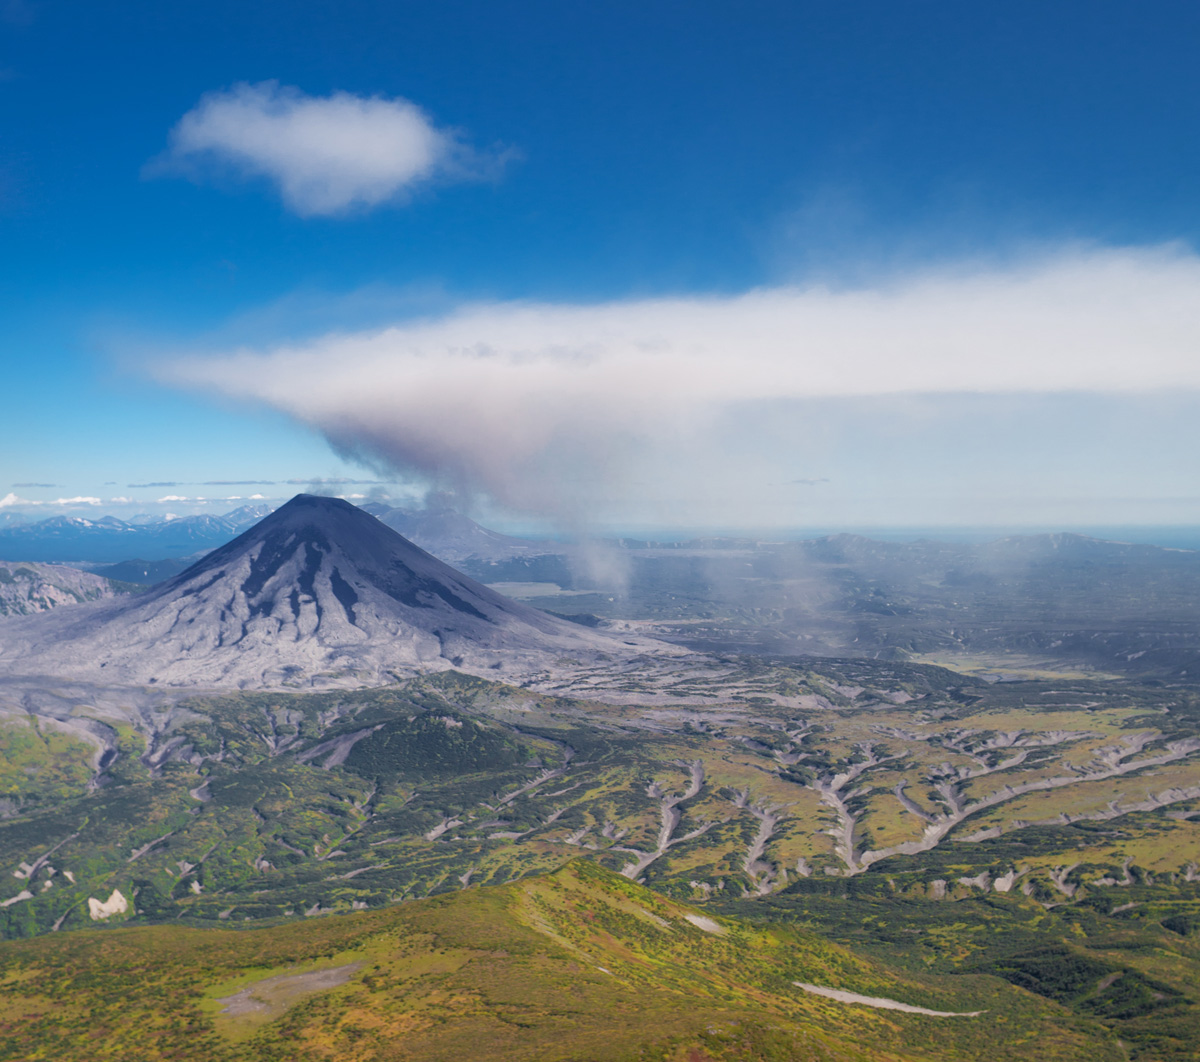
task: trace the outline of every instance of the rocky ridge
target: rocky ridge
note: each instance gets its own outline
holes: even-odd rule
[[[43,612],[60,606],[110,598],[126,593],[126,589],[107,578],[66,566],[37,563],[16,563],[0,561],[0,616],[17,616]]]

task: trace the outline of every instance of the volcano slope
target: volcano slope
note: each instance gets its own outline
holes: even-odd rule
[[[126,687],[252,688],[380,685],[405,674],[449,669],[506,678],[548,672],[571,662],[599,662],[646,652],[679,653],[657,643],[594,632],[509,600],[432,557],[361,509],[337,499],[300,494],[249,530],[173,578],[136,597],[6,622],[0,630],[0,676],[79,681]]]

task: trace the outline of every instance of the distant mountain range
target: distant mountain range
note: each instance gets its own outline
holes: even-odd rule
[[[0,525],[0,556],[22,561],[113,566],[95,569],[99,574],[120,580],[151,584],[179,573],[199,556],[232,540],[271,512],[270,505],[246,505],[226,514],[126,520],[108,516],[91,519],[73,516],[58,516],[35,522],[16,520]],[[363,509],[413,542],[448,563],[461,564],[468,560],[494,562],[561,552],[559,546],[508,536],[485,528],[464,515],[446,507],[415,510],[369,502]]]
[[[552,671],[562,663],[627,657],[660,644],[619,638],[559,619],[504,597],[449,567],[349,502],[301,494],[176,577],[131,598],[74,607],[5,622],[0,635],[0,673],[11,676],[47,676],[114,685],[228,688],[383,684],[403,675],[451,668],[501,679]]]
[[[150,561],[193,555],[222,545],[267,515],[272,508],[264,505],[246,505],[222,516],[199,515],[148,521],[125,521],[109,515],[93,519],[71,516],[57,516],[33,523],[17,523],[0,528],[0,555],[19,561],[109,563],[139,558]]]

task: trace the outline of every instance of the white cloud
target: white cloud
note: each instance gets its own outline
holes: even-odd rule
[[[172,129],[168,152],[149,166],[149,172],[180,172],[196,177],[225,172],[241,177],[265,177],[276,184],[287,207],[301,215],[331,215],[378,206],[433,178],[473,178],[495,169],[501,160],[487,160],[468,149],[451,130],[437,128],[419,106],[403,98],[363,97],[340,91],[326,97],[307,96],[298,89],[269,81],[256,84],[240,83],[228,90],[206,94]]]
[[[420,473],[436,483],[487,495],[515,509],[562,516],[601,498],[662,493],[662,483],[708,480],[711,492],[736,495],[748,467],[781,460],[782,446],[798,447],[803,424],[779,413],[780,403],[802,404],[810,420],[813,405],[923,395],[1110,395],[1200,392],[1200,259],[1177,248],[1074,251],[1013,266],[942,269],[852,291],[793,287],[757,290],[739,296],[648,299],[585,305],[522,303],[466,305],[447,315],[368,332],[330,334],[304,344],[175,359],[155,368],[161,380],[265,403],[323,432],[339,451],[386,469]],[[790,452],[774,483],[788,482],[814,466],[802,452]]]
[[[62,497],[52,500],[38,500],[22,498],[9,491],[0,501],[0,508],[17,507],[47,506],[70,507],[87,505],[94,506],[102,504],[102,498],[88,496]]]

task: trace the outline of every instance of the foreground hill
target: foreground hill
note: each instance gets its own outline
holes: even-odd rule
[[[175,577],[132,599],[54,613],[6,624],[0,649],[0,673],[80,680],[122,686],[270,688],[285,685],[360,685],[391,681],[399,674],[454,668],[511,677],[549,669],[561,658],[596,658],[612,654],[628,656],[654,645],[592,632],[506,598],[448,567],[352,504],[335,499],[301,494],[237,538]]]
[[[0,562],[0,616],[26,615],[46,611],[60,606],[110,598],[128,593],[132,588],[109,578],[65,566],[37,563],[20,563]]]
[[[1105,1062],[1126,1057],[1103,1026],[990,974],[932,976],[903,972],[797,929],[705,915],[586,862],[574,862],[551,875],[363,913],[259,930],[196,930],[173,926],[77,933],[0,946],[0,1058],[64,1062],[105,1057],[135,1062],[201,1057],[212,1062],[345,1059],[420,1062],[449,1059],[530,1060],[796,1060],[883,1062],[1027,1059],[1033,1042],[1039,1059]],[[839,1001],[807,991],[801,984],[835,991],[870,1003]]]

